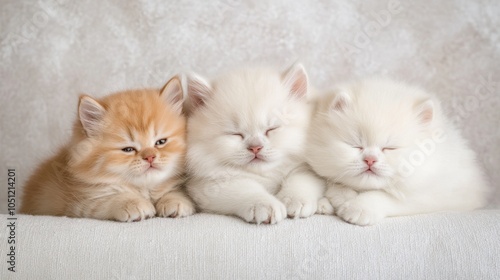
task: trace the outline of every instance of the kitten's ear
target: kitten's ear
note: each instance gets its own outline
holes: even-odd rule
[[[89,137],[96,136],[101,130],[103,123],[103,119],[106,112],[105,108],[97,101],[89,96],[85,95],[81,95],[79,103],[79,118],[84,130]]]
[[[434,117],[435,106],[434,102],[430,99],[428,99],[423,101],[416,104],[416,108],[417,116],[419,120],[422,124],[429,124],[433,121]]]
[[[213,90],[209,83],[203,78],[193,73],[187,75],[187,87],[189,104],[190,110],[194,109],[205,104],[206,99],[212,95]]]
[[[351,102],[351,98],[347,91],[343,90],[337,90],[329,105],[331,111],[340,112],[345,112],[350,106]]]
[[[306,72],[304,68],[301,63],[296,63],[287,70],[282,74],[282,80],[287,87],[290,88],[290,95],[301,98],[307,95],[308,91],[308,78]]]
[[[171,78],[161,90],[160,95],[176,112],[181,113],[182,111],[183,103],[184,99],[182,85],[180,76],[175,76]]]

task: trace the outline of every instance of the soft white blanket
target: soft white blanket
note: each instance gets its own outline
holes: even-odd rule
[[[399,218],[391,218],[373,227],[362,227],[350,225],[330,216],[319,216],[298,220],[286,220],[277,225],[253,225],[231,217],[201,214],[181,219],[157,218],[137,223],[128,224],[108,221],[47,217],[19,216],[17,221],[16,236],[17,245],[16,273],[7,272],[6,252],[2,250],[0,265],[0,279],[222,279],[350,279],[500,279],[500,269],[499,254],[500,210],[484,210],[470,213],[445,213]],[[3,249],[6,242],[2,235],[0,243]],[[0,214],[0,221],[5,221],[7,216]]]
[[[222,70],[250,63],[269,63],[284,67],[297,60],[307,66],[312,86],[326,88],[346,79],[369,75],[386,75],[412,82],[438,94],[472,145],[495,187],[499,190],[500,172],[500,104],[499,84],[500,72],[499,1],[405,1],[389,0],[367,1],[234,1],[230,0],[198,1],[97,1],[40,0],[36,1],[0,1],[0,127],[1,131],[0,172],[3,179],[7,168],[16,168],[18,193],[35,166],[67,140],[76,114],[78,95],[84,93],[100,96],[119,90],[142,87],[161,87],[172,74],[182,71],[195,71],[211,76]],[[0,192],[0,213],[6,213],[6,192]],[[494,197],[498,203],[500,194],[497,190]]]

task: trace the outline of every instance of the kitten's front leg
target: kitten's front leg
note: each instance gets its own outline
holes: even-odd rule
[[[192,181],[187,185],[191,195],[200,208],[206,211],[221,214],[237,216],[250,223],[263,224],[274,224],[286,218],[286,208],[277,198],[272,195],[261,185],[255,181],[250,179],[225,179],[219,181],[215,180],[207,184],[207,181],[199,180],[196,182]]]
[[[318,206],[316,212],[316,214],[325,215],[333,215],[334,213],[334,209],[327,197],[321,197],[318,202]]]
[[[250,197],[246,202],[242,203],[241,207],[236,211],[236,215],[242,218],[249,223],[263,224],[275,224],[281,221],[286,218],[286,208],[278,199],[273,196],[269,194],[256,194]]]
[[[91,218],[107,220],[114,220],[124,222],[134,222],[150,218],[155,216],[156,211],[151,202],[143,197],[138,193],[124,192],[126,193],[121,192],[108,195],[108,193],[100,194],[95,194],[95,197],[91,197],[83,201],[79,201],[78,205],[74,205],[75,209],[82,209],[83,212],[81,216]]]
[[[312,215],[318,210],[318,201],[323,195],[325,188],[325,183],[313,174],[307,171],[302,171],[289,175],[283,183],[280,192],[276,195],[286,206],[288,216],[294,218],[304,218]]]
[[[155,203],[155,207],[157,212],[157,216],[164,217],[178,218],[187,216],[191,215],[195,213],[195,208],[194,204],[191,200],[183,191],[179,190],[175,190],[169,192],[165,194]]]
[[[344,204],[346,202],[356,197],[359,194],[354,190],[350,188],[346,187],[345,187],[337,183],[331,182],[330,182],[325,193],[325,197],[328,199],[335,210],[338,210],[340,206]]]
[[[141,198],[133,197],[135,198],[125,198],[115,204],[114,218],[119,221],[126,222],[132,222],[144,220],[155,216],[155,209],[151,202],[148,200]]]
[[[376,224],[377,222],[389,215],[389,210],[393,208],[399,204],[399,201],[384,191],[366,191],[368,192],[363,192],[354,198],[343,203],[336,211],[337,215],[345,221],[354,224],[363,226]]]

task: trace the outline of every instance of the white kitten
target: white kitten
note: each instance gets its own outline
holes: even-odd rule
[[[347,222],[360,225],[374,224],[384,217],[417,214],[445,210],[468,210],[484,206],[488,189],[486,181],[476,161],[474,152],[469,148],[457,129],[448,121],[435,97],[419,89],[397,82],[381,79],[370,79],[359,82],[345,85],[319,99],[317,111],[312,122],[312,130],[308,152],[308,161],[316,172],[327,179],[328,188],[326,195],[339,216]]]
[[[248,222],[259,223],[276,223],[288,216],[299,217],[307,217],[315,213],[318,199],[324,194],[324,183],[311,172],[304,159],[306,132],[310,121],[311,109],[306,100],[307,90],[307,75],[301,65],[295,65],[283,74],[264,68],[243,69],[223,76],[210,83],[195,75],[188,77],[188,107],[191,111],[188,123],[188,146],[187,159],[189,176],[188,191],[201,210],[215,213],[239,216]]]

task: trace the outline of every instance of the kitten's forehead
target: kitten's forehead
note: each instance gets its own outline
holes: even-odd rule
[[[417,132],[419,128],[415,126],[414,117],[414,113],[412,107],[413,102],[407,98],[401,98],[401,96],[394,96],[394,92],[388,91],[382,89],[360,88],[352,90],[353,96],[352,101],[341,120],[336,121],[343,131],[344,138],[356,139],[358,143],[368,146],[393,145],[403,142],[407,142],[411,140],[412,135]],[[339,116],[333,115],[334,119]]]
[[[135,142],[141,142],[139,143],[150,142],[152,138],[153,139],[154,139],[157,133],[154,128],[153,125],[148,125],[150,126],[143,128],[139,129],[132,127],[131,129],[130,127],[126,129],[126,134],[124,134],[124,135],[128,141]]]
[[[395,131],[390,127],[392,126],[382,125],[379,123],[375,123],[371,122],[373,123],[368,123],[360,124],[358,128],[358,135],[363,141],[365,145],[370,146],[377,146],[394,141],[397,139]]]
[[[280,121],[280,116],[284,114],[289,98],[287,89],[283,86],[277,73],[266,71],[261,72],[248,70],[238,75],[231,75],[215,82],[213,99],[208,101],[209,113],[212,118],[218,119],[221,124],[234,127],[234,129],[247,129],[260,128],[271,125]]]
[[[224,103],[224,101],[231,103],[250,106],[255,104],[256,109],[271,103],[282,101],[287,95],[287,91],[282,83],[280,75],[278,72],[260,68],[252,69],[244,69],[217,79],[214,83],[214,87],[215,93],[213,97],[218,103]]]
[[[158,90],[133,90],[120,93],[106,97],[103,101],[106,108],[107,132],[111,141],[142,142],[151,142],[154,138],[175,133],[183,129],[185,122],[184,118],[171,110],[171,108],[161,99]]]
[[[264,109],[259,110],[259,108],[247,108],[244,110],[237,112],[233,112],[230,117],[226,123],[228,125],[235,129],[254,130],[260,130],[265,127],[276,125],[280,124],[279,112],[284,111],[283,106],[271,106]]]

